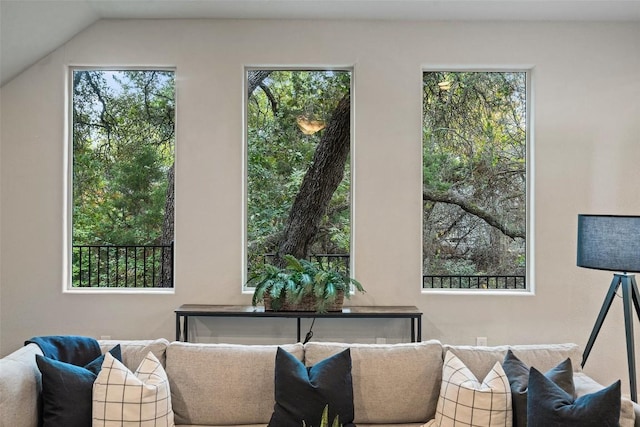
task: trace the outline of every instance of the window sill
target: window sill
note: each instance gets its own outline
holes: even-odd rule
[[[171,295],[175,294],[175,288],[104,288],[76,288],[70,289],[66,288],[63,290],[63,294],[136,294]]]
[[[535,296],[535,292],[530,289],[478,289],[474,290],[466,289],[422,289],[421,292],[424,295],[462,295],[469,296],[471,295],[476,296]]]

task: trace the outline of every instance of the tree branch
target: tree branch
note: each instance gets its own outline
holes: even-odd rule
[[[500,231],[505,235],[513,239],[518,238],[526,239],[526,231],[521,229],[513,228],[502,222],[489,212],[476,205],[471,202],[451,193],[442,193],[423,188],[423,201],[427,201],[451,204],[456,205],[466,212],[479,218]]]
[[[345,202],[343,203],[329,207],[326,214],[330,217],[334,215],[350,209],[351,206],[349,202]]]
[[[270,102],[272,111],[275,116],[277,114],[278,106],[277,100],[275,98],[269,87],[262,82],[258,85],[261,89],[262,89],[269,100]]]
[[[250,252],[259,249],[264,249],[266,253],[271,250],[276,251],[277,246],[284,236],[284,231],[279,231],[267,236],[263,241],[259,243],[255,241],[248,243],[248,249]]]
[[[252,70],[248,72],[247,83],[248,81],[247,90],[247,96],[250,96],[256,88],[262,84],[263,80],[267,78],[271,74],[272,70]]]
[[[100,114],[100,118],[101,122],[104,126],[107,132],[107,138],[110,142],[111,124],[107,118],[108,112],[107,103],[102,94],[101,90],[98,85],[93,78],[90,72],[86,71],[83,73],[89,85],[98,99],[102,107]]]

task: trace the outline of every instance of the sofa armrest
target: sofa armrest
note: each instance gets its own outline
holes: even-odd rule
[[[41,375],[38,369],[35,358],[36,354],[42,355],[40,348],[35,344],[29,344],[0,359],[0,415],[0,427],[38,427],[38,421],[39,395],[41,387]]]
[[[636,404],[629,399],[623,396],[621,402],[620,427],[640,427],[640,405]],[[588,394],[601,390],[604,386],[594,380],[583,372],[574,372],[574,382],[577,396]]]
[[[634,425],[636,427],[640,427],[640,406],[638,403],[632,402],[635,416],[635,420]]]

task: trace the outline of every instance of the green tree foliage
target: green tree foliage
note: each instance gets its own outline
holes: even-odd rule
[[[423,133],[424,275],[500,275],[523,275],[525,270],[526,193],[526,72],[425,72],[423,80],[424,95],[423,99],[424,121]]]
[[[137,245],[159,243],[167,188],[167,172],[173,163],[174,125],[174,84],[172,72],[156,71],[74,71],[73,122],[73,214],[73,244],[94,244]]]
[[[263,255],[276,252],[293,203],[311,163],[324,129],[314,133],[304,133],[298,123],[306,121],[318,127],[327,125],[340,100],[350,93],[350,73],[345,71],[272,71],[249,96],[247,108],[247,134],[248,148],[247,171],[247,235],[250,264],[256,261],[261,262]],[[348,161],[345,166],[345,176],[334,194],[312,246],[311,253],[330,253],[349,254],[350,236],[350,177]]]
[[[73,75],[73,245],[148,245],[161,243],[167,193],[173,189],[173,182],[167,178],[174,161],[174,116],[175,106],[174,73],[169,71],[132,71],[74,70]],[[74,259],[74,269],[79,269],[78,259]]]

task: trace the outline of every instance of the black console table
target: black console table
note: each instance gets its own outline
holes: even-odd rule
[[[176,318],[176,340],[188,342],[188,325],[189,317],[214,317],[271,318],[295,318],[297,322],[297,343],[301,338],[301,319],[324,318],[338,318],[342,319],[363,318],[379,318],[394,319],[405,318],[410,320],[411,334],[411,342],[422,341],[421,327],[422,313],[416,306],[356,306],[344,307],[342,311],[322,313],[310,312],[265,311],[263,306],[219,305],[208,305],[184,304],[175,310]]]

